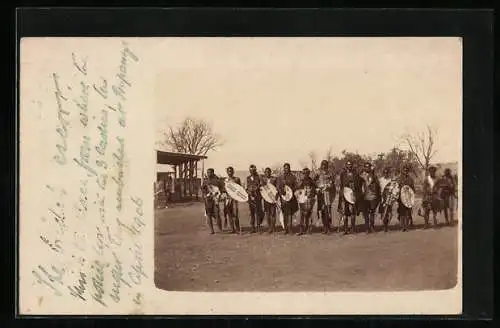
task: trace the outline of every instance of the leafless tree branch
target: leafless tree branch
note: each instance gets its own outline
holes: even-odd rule
[[[216,149],[224,144],[220,136],[214,133],[210,124],[200,119],[188,117],[176,128],[170,127],[165,136],[164,144],[173,151],[198,155],[206,155],[208,152]]]
[[[437,132],[427,125],[426,131],[418,133],[413,136],[409,134],[404,135],[402,139],[403,139],[408,147],[411,154],[416,160],[420,166],[423,170],[427,171],[431,161],[437,152],[435,148],[435,140]]]

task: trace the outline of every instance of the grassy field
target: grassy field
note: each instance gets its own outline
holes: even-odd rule
[[[240,204],[241,214],[240,221],[245,229],[243,235],[232,235],[227,232],[211,235],[204,219],[202,203],[176,204],[169,209],[155,210],[155,282],[158,288],[174,291],[370,291],[431,290],[453,288],[456,283],[457,261],[457,226],[439,226],[426,230],[422,229],[423,218],[414,214],[415,229],[405,232],[399,231],[396,218],[392,222],[391,231],[368,234],[363,232],[353,235],[342,235],[336,232],[326,236],[319,233],[301,236],[277,234],[248,234],[249,217],[247,204]],[[357,222],[361,231],[363,221],[360,215]],[[376,224],[380,230],[381,221],[377,218]],[[335,226],[339,223],[335,217]],[[441,215],[440,222],[445,221]]]

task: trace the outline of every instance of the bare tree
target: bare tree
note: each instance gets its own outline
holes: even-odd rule
[[[178,126],[174,128],[170,126],[168,131],[164,133],[165,137],[164,144],[174,151],[197,155],[205,155],[210,151],[222,146],[224,142],[221,139],[219,135],[215,134],[210,124],[201,119],[197,119],[188,117]]]
[[[412,156],[418,163],[421,168],[427,173],[431,161],[437,151],[435,148],[435,139],[437,134],[436,130],[427,125],[426,130],[414,135],[407,134],[402,137],[408,147],[409,151]]]

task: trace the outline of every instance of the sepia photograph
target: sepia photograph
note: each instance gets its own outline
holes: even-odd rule
[[[168,38],[155,77],[154,93],[156,173],[150,190],[154,195],[154,283],[158,289],[175,292],[411,292],[449,290],[461,285],[460,276],[462,121],[462,44],[460,38],[354,38],[340,37],[318,38],[256,38]]]
[[[492,39],[491,11],[422,10],[224,9],[167,8],[147,11],[78,8],[54,10],[27,9],[18,11],[18,201],[16,269],[17,317],[118,315],[163,318],[197,316],[311,318],[382,316],[397,318],[487,318],[491,311],[491,226],[489,220],[492,164],[490,135]]]

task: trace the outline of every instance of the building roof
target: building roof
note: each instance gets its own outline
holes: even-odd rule
[[[170,152],[163,151],[157,150],[157,164],[179,165],[190,161],[198,161],[202,159],[206,159],[207,157],[206,156],[189,154]]]

